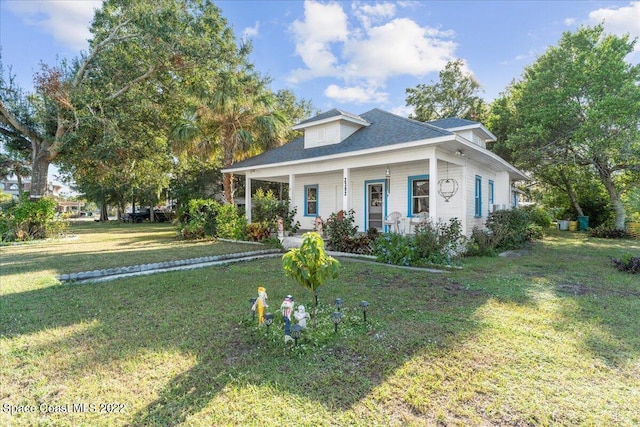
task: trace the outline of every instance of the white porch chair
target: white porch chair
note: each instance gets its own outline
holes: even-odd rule
[[[394,211],[387,216],[384,221],[384,225],[386,225],[390,227],[390,231],[397,233],[401,230],[399,226],[402,214],[398,211]]]
[[[429,218],[429,216],[428,212],[420,212],[419,214],[410,218],[410,229],[409,233],[413,232],[414,233],[415,233],[416,227],[427,222]]]

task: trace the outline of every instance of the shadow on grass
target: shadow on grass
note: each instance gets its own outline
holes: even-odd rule
[[[487,299],[487,294],[466,287],[443,276],[358,263],[344,262],[340,278],[320,290],[320,304],[327,313],[333,311],[332,302],[338,296],[345,300],[345,312],[352,314],[341,327],[344,334],[334,334],[331,325],[320,349],[310,338],[301,338],[301,348],[285,348],[280,330],[274,327],[270,337],[265,337],[263,330],[249,323],[249,298],[255,296],[257,286],[265,286],[269,294],[270,311],[277,313],[282,297],[292,293],[298,302],[311,307],[311,294],[283,276],[279,258],[184,273],[171,273],[96,285],[65,285],[0,297],[0,335],[9,339],[48,329],[95,321],[97,326],[78,342],[77,336],[45,345],[42,351],[79,353],[68,375],[78,375],[96,364],[111,364],[145,349],[162,351],[170,348],[197,355],[196,365],[172,378],[158,393],[158,398],[131,416],[132,425],[177,425],[199,412],[232,381],[237,385],[266,386],[283,389],[319,403],[328,410],[347,409],[363,398],[417,352],[456,346],[479,327],[472,315]],[[369,325],[359,324],[360,312],[357,304],[362,300],[370,301]],[[84,352],[77,351],[79,347],[92,349]]]
[[[559,267],[566,272],[561,275],[551,273],[550,277],[556,296],[565,302],[563,316],[578,322],[589,332],[582,337],[582,345],[592,354],[612,367],[620,367],[640,355],[640,322],[637,316],[629,314],[640,312],[640,282],[637,276],[616,270],[609,257],[618,257],[626,253],[640,253],[640,242],[631,240],[601,239],[578,235],[553,247],[551,256],[559,260]],[[577,242],[589,251],[582,251],[570,243]],[[557,325],[561,329],[565,325]]]
[[[76,240],[59,241],[54,245],[49,247],[51,252],[36,251],[27,254],[16,251],[4,251],[0,267],[3,276],[34,273],[45,270],[54,270],[58,274],[64,274],[158,262],[177,260],[225,254],[237,252],[245,252],[266,249],[267,247],[248,244],[210,241],[196,242],[181,242],[174,239],[151,239],[147,236],[130,237],[124,241],[109,245],[102,249],[96,249],[95,245],[84,247],[84,242]]]

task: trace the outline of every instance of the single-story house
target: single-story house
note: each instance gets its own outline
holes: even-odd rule
[[[514,182],[528,179],[522,172],[486,148],[486,142],[497,139],[482,123],[456,118],[450,118],[428,122],[419,122],[377,109],[358,115],[333,109],[296,124],[293,128],[305,132],[303,136],[281,146],[235,164],[222,171],[245,176],[246,188],[245,201],[247,220],[251,222],[251,180],[257,180],[289,183],[290,207],[297,207],[297,219],[304,229],[313,229],[317,217],[328,218],[331,213],[354,209],[356,224],[362,232],[374,227],[381,231],[411,232],[416,222],[426,216],[436,221],[446,221],[455,217],[461,221],[464,233],[469,235],[475,226],[483,227],[489,212],[498,209],[511,209],[517,202]]]

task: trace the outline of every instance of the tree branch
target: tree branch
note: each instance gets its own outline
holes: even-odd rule
[[[22,123],[11,113],[2,100],[0,100],[0,116],[3,120],[2,121],[7,124],[13,128],[19,133],[25,136],[29,139],[32,144],[43,139],[41,136],[28,127]]]
[[[88,67],[96,56],[109,44],[137,37],[137,34],[128,35],[117,37],[116,35],[119,30],[130,22],[129,18],[116,26],[110,34],[103,41],[98,44],[82,63],[74,78],[73,85],[74,87],[78,87],[85,75]]]
[[[147,72],[129,82],[123,87],[119,90],[110,95],[106,100],[112,100],[118,97],[129,90],[138,83],[143,81],[149,78],[156,70],[152,65]]]

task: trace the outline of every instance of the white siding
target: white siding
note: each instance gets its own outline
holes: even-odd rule
[[[484,138],[477,134],[475,130],[469,129],[465,130],[456,130],[455,133],[460,136],[475,144],[484,148],[486,148],[486,143],[484,139]]]
[[[318,214],[325,221],[331,213],[338,211],[337,207],[341,205],[342,199],[338,197],[342,186],[342,175],[337,173],[332,174],[328,173],[323,174],[314,174],[296,175],[295,182],[294,199],[294,203],[297,208],[297,213],[295,219],[301,223],[301,229],[306,230],[313,229],[315,222],[315,216],[305,216],[305,186],[314,185],[318,185]]]
[[[340,127],[339,123],[329,123],[307,128],[304,133],[304,144],[305,148],[309,148],[333,144],[340,142]]]
[[[438,205],[438,216],[440,217],[435,219],[445,222],[447,222],[452,218],[458,218],[462,223],[464,220],[464,199],[463,194],[464,190],[463,173],[463,167],[459,165],[449,164],[447,169],[447,163],[443,161],[439,161],[437,171],[439,180],[444,179],[448,177],[457,181],[459,186],[457,193],[446,202],[444,198],[438,194],[435,195]]]
[[[489,182],[491,179],[494,183],[494,204],[510,208],[510,204],[509,200],[510,194],[510,182],[508,174],[505,172],[496,173],[495,171],[481,167],[475,162],[470,161],[467,166],[467,175],[466,182],[467,188],[466,219],[467,223],[466,232],[468,236],[474,227],[484,228],[489,213],[493,210],[493,206],[489,202],[490,195],[489,190]],[[475,217],[475,182],[476,176],[481,176],[482,215],[479,217]]]
[[[304,132],[304,144],[305,148],[310,148],[327,145],[336,144],[341,142],[360,128],[360,126],[346,122],[332,122],[308,127]]]

